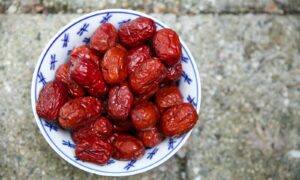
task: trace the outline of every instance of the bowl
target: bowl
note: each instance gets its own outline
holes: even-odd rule
[[[141,159],[129,161],[119,161],[111,158],[106,165],[102,166],[91,163],[81,161],[76,158],[74,150],[75,144],[72,139],[69,131],[64,130],[57,125],[49,123],[42,118],[39,118],[36,112],[36,104],[38,95],[44,84],[54,79],[56,69],[62,64],[68,61],[68,57],[72,49],[81,45],[87,44],[92,34],[100,24],[107,22],[112,23],[117,29],[122,24],[141,16],[150,18],[154,20],[158,30],[169,27],[158,20],[145,14],[136,11],[120,9],[108,9],[90,13],[80,17],[63,27],[49,42],[41,54],[35,68],[32,80],[31,95],[32,108],[36,122],[41,132],[45,139],[56,153],[65,160],[78,168],[91,173],[107,176],[125,176],[132,175],[144,172],[154,168],[166,161],[178,151],[186,141],[190,135],[191,131],[182,136],[174,138],[168,138],[155,147],[146,150],[144,155]],[[196,64],[193,57],[184,42],[180,39],[182,46],[182,59],[183,71],[180,81],[177,83],[182,93],[185,102],[190,102],[196,109],[198,113],[200,109],[201,95],[201,86],[200,79]]]

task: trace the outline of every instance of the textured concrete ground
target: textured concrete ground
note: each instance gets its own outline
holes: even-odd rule
[[[0,0],[0,12],[13,13],[55,13],[78,13],[89,12],[93,10],[108,8],[121,8],[132,9],[142,11],[149,13],[155,12],[158,13],[174,13],[178,15],[184,14],[213,13],[244,13],[251,12],[258,13],[262,12],[271,13],[295,13],[300,12],[300,0],[175,0],[103,0],[90,0],[86,1],[78,0]]]
[[[177,154],[164,164],[144,174],[127,177],[126,179],[262,179],[300,179],[300,28],[299,1],[275,1],[288,5],[279,7],[284,15],[265,14],[264,6],[273,1],[229,1],[189,1],[181,1],[178,5],[180,12],[161,14],[161,12],[173,12],[174,2],[170,1],[163,3],[166,9],[162,11],[153,10],[157,5],[153,2],[151,8],[144,4],[138,5],[140,1],[112,1],[117,3],[129,3],[121,7],[139,8],[147,12],[160,12],[152,15],[160,19],[177,31],[190,49],[196,60],[202,80],[203,94],[200,116],[201,121],[194,130],[188,142]],[[77,169],[59,157],[44,140],[35,123],[30,104],[30,90],[32,74],[39,55],[47,42],[61,27],[81,14],[47,14],[46,10],[38,11],[46,14],[34,15],[36,9],[28,14],[15,14],[24,12],[21,5],[16,5],[14,11],[12,4],[22,3],[33,9],[38,7],[27,5],[42,3],[44,8],[55,7],[53,12],[76,12],[77,7],[82,7],[80,13],[89,11],[94,1],[89,5],[83,5],[76,1],[69,1],[64,11],[58,8],[63,1],[37,1],[33,0],[21,1],[11,1],[1,0],[0,7],[6,14],[0,15],[0,155],[0,179],[63,179],[67,177],[71,179],[96,179],[100,177]],[[242,14],[249,4],[261,9],[259,14]],[[208,13],[218,11],[215,7],[221,7],[222,2],[227,10],[218,15]],[[211,11],[207,8],[200,8],[204,2],[212,2]],[[91,9],[108,7],[109,2],[102,6],[98,5]],[[185,14],[195,8],[195,15]],[[232,9],[233,14],[226,14]]]

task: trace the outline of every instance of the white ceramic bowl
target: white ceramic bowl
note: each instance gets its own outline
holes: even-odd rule
[[[45,139],[56,153],[71,164],[83,170],[100,175],[111,176],[126,176],[144,172],[156,167],[166,161],[177,152],[186,141],[190,135],[191,131],[183,136],[176,138],[167,138],[157,146],[151,149],[147,149],[143,158],[136,161],[120,161],[112,159],[104,166],[100,166],[92,163],[84,162],[76,159],[74,151],[75,145],[71,138],[70,133],[54,124],[51,124],[38,117],[36,110],[36,105],[38,94],[45,83],[54,79],[56,69],[62,64],[68,62],[69,58],[69,54],[73,48],[84,44],[88,42],[89,38],[101,23],[110,22],[117,28],[123,23],[134,19],[141,16],[148,17],[154,20],[158,30],[168,27],[158,20],[145,14],[131,10],[117,9],[107,9],[109,10],[96,11],[78,18],[61,29],[48,43],[40,56],[35,68],[32,80],[31,95],[32,107],[36,122]],[[190,52],[185,44],[181,41],[183,54],[182,59],[183,71],[179,86],[185,101],[191,102],[199,114],[201,98],[201,86],[200,79],[196,64]]]

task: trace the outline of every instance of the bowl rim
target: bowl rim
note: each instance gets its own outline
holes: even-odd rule
[[[95,171],[95,170],[78,163],[76,163],[63,153],[48,136],[42,125],[42,120],[38,117],[35,106],[36,104],[36,88],[37,74],[39,71],[42,62],[45,56],[52,45],[61,34],[74,25],[86,19],[100,14],[111,13],[123,13],[135,15],[140,16],[147,17],[154,20],[156,24],[158,24],[165,29],[170,27],[163,23],[159,20],[144,13],[132,10],[124,9],[103,9],[105,10],[94,11],[90,13],[85,14],[76,18],[62,27],[60,29],[57,33],[55,33],[46,45],[41,53],[35,66],[35,69],[32,77],[31,88],[31,103],[33,112],[35,119],[40,131],[47,142],[50,146],[60,157],[74,166],[78,168],[87,172],[99,175],[110,176],[128,176],[138,174],[152,169],[160,165],[165,162],[169,159],[184,145],[191,133],[193,129],[189,131],[173,150],[168,154],[159,160],[152,164],[144,168],[132,171],[121,172],[117,172],[111,173],[112,172]],[[180,37],[180,43],[182,44],[182,48],[186,51],[195,72],[196,80],[196,84],[198,91],[197,107],[196,110],[199,115],[202,96],[201,93],[201,80],[197,65],[190,51]]]

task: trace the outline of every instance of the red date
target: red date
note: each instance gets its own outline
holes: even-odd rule
[[[106,164],[112,155],[113,149],[110,143],[106,141],[101,138],[95,136],[91,136],[79,142],[76,146],[75,153],[77,157],[78,158],[83,161],[91,162],[102,165]]]
[[[71,74],[71,78],[78,84],[82,86],[87,89],[88,92],[93,96],[101,96],[106,94],[108,90],[108,88],[103,79],[102,73],[101,72],[98,67],[91,62],[86,60],[80,59],[76,59],[72,64],[70,70]]]
[[[108,102],[108,111],[109,117],[110,117],[115,120],[126,120],[130,112],[133,102],[133,95],[127,85],[123,85],[119,86],[116,86],[110,89],[109,93]]]
[[[101,60],[97,54],[91,49],[87,46],[84,45],[73,49],[70,56],[70,63],[72,64],[76,59],[80,59],[89,60],[99,67],[100,69],[100,64]]]
[[[147,101],[152,97],[155,95],[159,88],[159,85],[158,85],[154,87],[152,87],[154,88],[150,91],[144,94],[139,95],[135,97],[134,104],[135,105],[139,104],[145,101]]]
[[[139,94],[143,94],[147,93],[156,88],[159,83],[165,78],[166,74],[166,67],[162,64],[158,58],[151,58],[142,63],[141,65],[136,68],[135,72],[129,75],[129,83],[134,93]]]
[[[170,108],[166,111],[163,114],[161,120],[161,129],[164,136],[169,137],[179,136],[187,132],[192,129],[195,125],[197,121],[198,117],[197,113],[193,106],[189,103],[184,103]]]
[[[71,79],[70,74],[70,65],[68,64],[63,64],[57,69],[56,74],[56,79],[66,84],[66,85],[68,89],[69,94],[73,97],[82,97],[86,94],[85,93],[84,89],[80,86],[73,80]]]
[[[119,30],[119,37],[122,45],[132,48],[132,47],[136,47],[143,44],[144,42],[148,40],[155,34],[156,28],[155,24],[153,20],[145,17],[141,17],[126,23],[121,26]]]
[[[90,47],[102,53],[104,53],[109,49],[115,46],[117,41],[118,36],[117,31],[114,26],[110,23],[104,23],[97,28],[95,32],[92,36],[90,42]]]
[[[59,123],[63,128],[68,129],[72,129],[80,127],[85,125],[93,121],[100,116],[101,107],[101,103],[97,98],[93,97],[82,97],[80,98],[74,99],[67,102],[61,109],[59,113]]]
[[[121,135],[117,136],[113,143],[114,151],[112,157],[118,160],[135,160],[140,158],[144,155],[145,151],[145,149],[142,142],[138,139],[132,136],[128,135]]]
[[[135,128],[139,130],[148,129],[146,128],[154,127],[158,121],[160,115],[158,109],[153,103],[149,102],[144,102],[142,103],[137,105],[132,109],[131,114],[131,120]]]
[[[68,93],[67,89],[63,83],[57,80],[53,80],[55,81],[48,82],[42,89],[39,94],[38,100],[36,106],[36,110],[38,115],[43,118],[51,122],[53,122],[58,118],[59,112],[62,106],[67,102],[68,98]]]
[[[114,122],[113,127],[113,132],[124,133],[128,133],[134,129],[132,122],[130,120],[127,120],[123,121],[118,121]]]
[[[102,68],[103,76],[105,80],[108,84],[119,84],[123,82],[127,77],[128,72],[127,65],[126,50],[119,47],[114,47],[110,49],[105,53],[102,63]]]
[[[162,135],[155,126],[154,128],[153,126],[153,128],[141,131],[138,132],[138,136],[141,141],[143,142],[144,146],[150,148],[155,146],[159,144],[162,140]]]
[[[163,82],[166,83],[171,83],[176,81],[180,79],[182,72],[182,65],[181,63],[177,63],[177,64],[173,66],[167,67],[167,73],[166,77]]]
[[[129,51],[128,51],[127,55],[128,65],[128,73],[130,74],[135,71],[135,69],[139,66],[145,61],[150,58],[150,48],[146,45],[144,45],[133,49]]]
[[[72,134],[72,137],[75,143],[77,143],[83,139],[93,135],[95,136],[102,137],[103,135],[107,135],[111,133],[113,126],[112,128],[112,124],[107,118],[103,117],[100,117],[93,122],[81,128],[74,130]]]
[[[153,38],[153,44],[156,54],[161,60],[164,63],[168,65],[175,65],[180,60],[182,52],[181,50],[181,46],[179,38],[176,32],[170,29],[167,28],[157,31]]]
[[[176,86],[172,85],[171,86],[167,86],[160,89],[158,91],[156,94],[155,101],[159,109],[165,109],[173,106],[178,105],[183,103],[182,96],[179,89]]]

